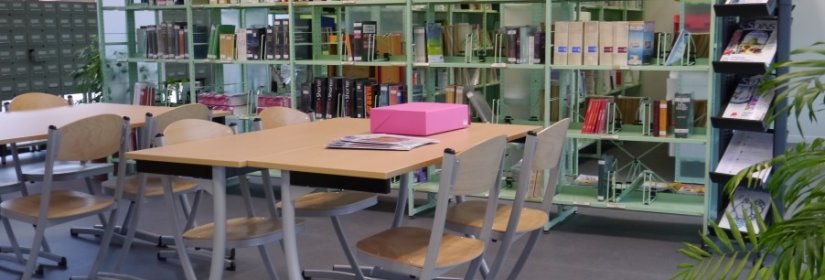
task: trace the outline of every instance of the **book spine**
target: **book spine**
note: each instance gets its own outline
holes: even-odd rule
[[[312,105],[314,101],[314,99],[312,95],[312,87],[310,84],[304,83],[301,85],[301,89],[300,110],[306,113],[310,113],[312,110]]]
[[[584,60],[583,65],[599,65],[599,35],[600,27],[599,29],[600,22],[594,21],[589,22],[584,22]]]
[[[620,66],[628,66],[628,51],[629,29],[629,22],[614,22],[614,48],[613,65]]]
[[[354,97],[355,113],[354,117],[358,118],[362,118],[366,117],[366,111],[367,103],[366,99],[365,86],[367,84],[367,80],[360,79],[355,82]]]
[[[340,107],[340,99],[341,83],[342,77],[331,77],[328,79],[327,94],[326,114],[325,118],[330,119],[338,116],[339,114],[338,108]]]
[[[560,65],[567,65],[568,63],[569,43],[568,45],[569,37],[569,22],[555,22],[554,25],[554,35],[553,39],[554,49],[553,64]]]
[[[667,100],[660,100],[659,103],[659,118],[658,123],[659,137],[667,137],[668,131],[668,104]]]
[[[593,116],[593,112],[595,111],[596,103],[593,101],[596,99],[590,99],[587,103],[587,108],[586,108],[584,121],[582,124],[581,133],[585,134],[589,134],[590,132],[590,126],[592,122],[591,120]]]
[[[520,50],[519,49],[520,42],[519,29],[516,27],[505,27],[505,32],[507,47],[507,63],[518,63],[519,54]]]
[[[363,21],[362,24],[362,41],[361,54],[363,61],[373,61],[376,52],[375,45],[377,33],[377,23],[374,21]]]
[[[342,102],[342,106],[341,117],[351,117],[355,115],[353,112],[354,110],[354,80],[349,78],[343,79]]]
[[[613,65],[614,49],[614,26],[613,22],[601,21],[603,22],[599,22],[599,65]]]
[[[390,105],[389,88],[389,84],[381,84],[380,86],[378,103],[378,107],[381,107]]]
[[[534,52],[532,64],[541,64],[545,63],[545,46],[546,34],[543,32],[536,32],[534,38],[533,52]]]
[[[324,119],[326,116],[326,103],[328,96],[326,84],[327,84],[326,78],[319,77],[315,79],[314,90],[313,94],[315,98],[315,115],[316,119]]]
[[[266,30],[265,44],[263,52],[266,60],[277,60],[281,59],[280,51],[278,48],[278,33],[280,29],[280,21],[277,20],[273,22],[273,26],[267,27]]]
[[[673,102],[673,110],[675,117],[674,136],[678,138],[687,138],[691,132],[693,121],[693,107],[691,94],[687,93],[676,93]]]
[[[569,38],[568,43],[570,50],[568,54],[568,65],[582,65],[583,59],[583,54],[584,50],[583,45],[584,27],[583,22],[569,22],[568,30],[569,34]]]
[[[417,27],[414,31],[414,46],[415,44],[414,54],[415,62],[422,63],[427,62],[426,41],[426,33],[424,27]]]
[[[290,55],[289,44],[290,44],[289,37],[289,28],[290,30],[289,20],[283,19],[285,20],[281,20],[281,28],[279,44],[281,52],[281,56],[284,61],[290,59]]]
[[[426,26],[426,53],[428,62],[444,62],[443,47],[443,33],[442,26],[437,23],[428,23]]]
[[[363,61],[363,38],[362,21],[357,21],[353,23],[352,45],[353,57],[353,61]]]
[[[598,162],[599,168],[598,174],[597,193],[597,201],[605,201],[609,194],[610,183],[609,174],[611,170],[613,163],[613,156],[609,154],[605,154]]]

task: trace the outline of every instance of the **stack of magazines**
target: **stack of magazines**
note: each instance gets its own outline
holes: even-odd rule
[[[404,136],[385,134],[362,134],[360,135],[353,135],[340,138],[327,145],[327,148],[344,149],[362,149],[385,150],[400,150],[407,151],[417,147],[429,144],[438,143],[438,140],[426,138]]]

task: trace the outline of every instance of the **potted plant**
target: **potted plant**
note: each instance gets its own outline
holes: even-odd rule
[[[755,225],[747,223],[747,232],[743,234],[735,228],[729,232],[722,230],[716,223],[710,222],[713,231],[718,238],[716,243],[707,235],[701,236],[706,248],[687,243],[680,252],[691,258],[690,262],[680,264],[673,278],[686,279],[825,279],[825,139],[817,138],[807,143],[801,143],[772,159],[747,168],[738,174],[724,186],[726,194],[731,195],[738,187],[765,188],[773,198],[772,223],[767,223],[758,215],[754,215]],[[804,133],[799,118],[807,117],[812,123],[817,123],[817,115],[821,110],[814,107],[819,103],[825,103],[825,85],[822,80],[825,76],[825,42],[819,42],[809,48],[792,51],[794,55],[807,54],[814,58],[778,63],[773,68],[788,67],[797,67],[801,69],[777,77],[762,84],[761,91],[765,92],[774,88],[778,89],[775,105],[782,101],[788,101],[788,105],[782,109],[772,108],[768,119],[771,123],[782,114],[793,114],[800,132]],[[749,174],[770,168],[774,169],[772,175],[765,184],[759,185]],[[725,213],[729,220],[731,213]]]

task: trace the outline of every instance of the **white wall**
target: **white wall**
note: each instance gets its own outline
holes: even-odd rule
[[[791,37],[791,49],[803,48],[819,41],[825,41],[825,34],[822,30],[825,25],[825,1],[802,0],[798,0],[793,2],[796,6],[793,12],[794,21],[793,21]],[[808,112],[806,111],[800,121],[805,135],[805,140],[809,142],[816,137],[825,137],[825,114],[821,113],[817,114],[820,120],[818,124],[811,123],[807,117]],[[788,142],[795,143],[804,141],[798,129],[795,117],[789,117],[788,126],[789,133]],[[817,101],[819,111],[825,108],[821,101]],[[793,56],[792,59],[810,58],[813,56]],[[819,59],[823,58],[819,55]]]

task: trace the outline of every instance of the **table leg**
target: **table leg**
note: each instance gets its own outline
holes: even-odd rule
[[[213,208],[214,227],[212,253],[210,273],[210,280],[221,280],[224,268],[224,254],[226,247],[226,193],[225,186],[226,178],[225,167],[212,167],[213,201]]]
[[[291,186],[290,177],[290,172],[286,170],[282,170],[281,175],[281,185],[282,219],[284,234],[284,249],[286,258],[288,274],[290,280],[301,280],[302,279],[297,249],[297,243],[295,219],[295,211],[290,191]]]
[[[401,176],[399,189],[398,191],[396,209],[395,207],[394,219],[392,225],[393,229],[401,226],[403,222],[404,211],[406,207],[407,201],[409,194],[410,184],[410,180],[413,173],[408,173]]]

